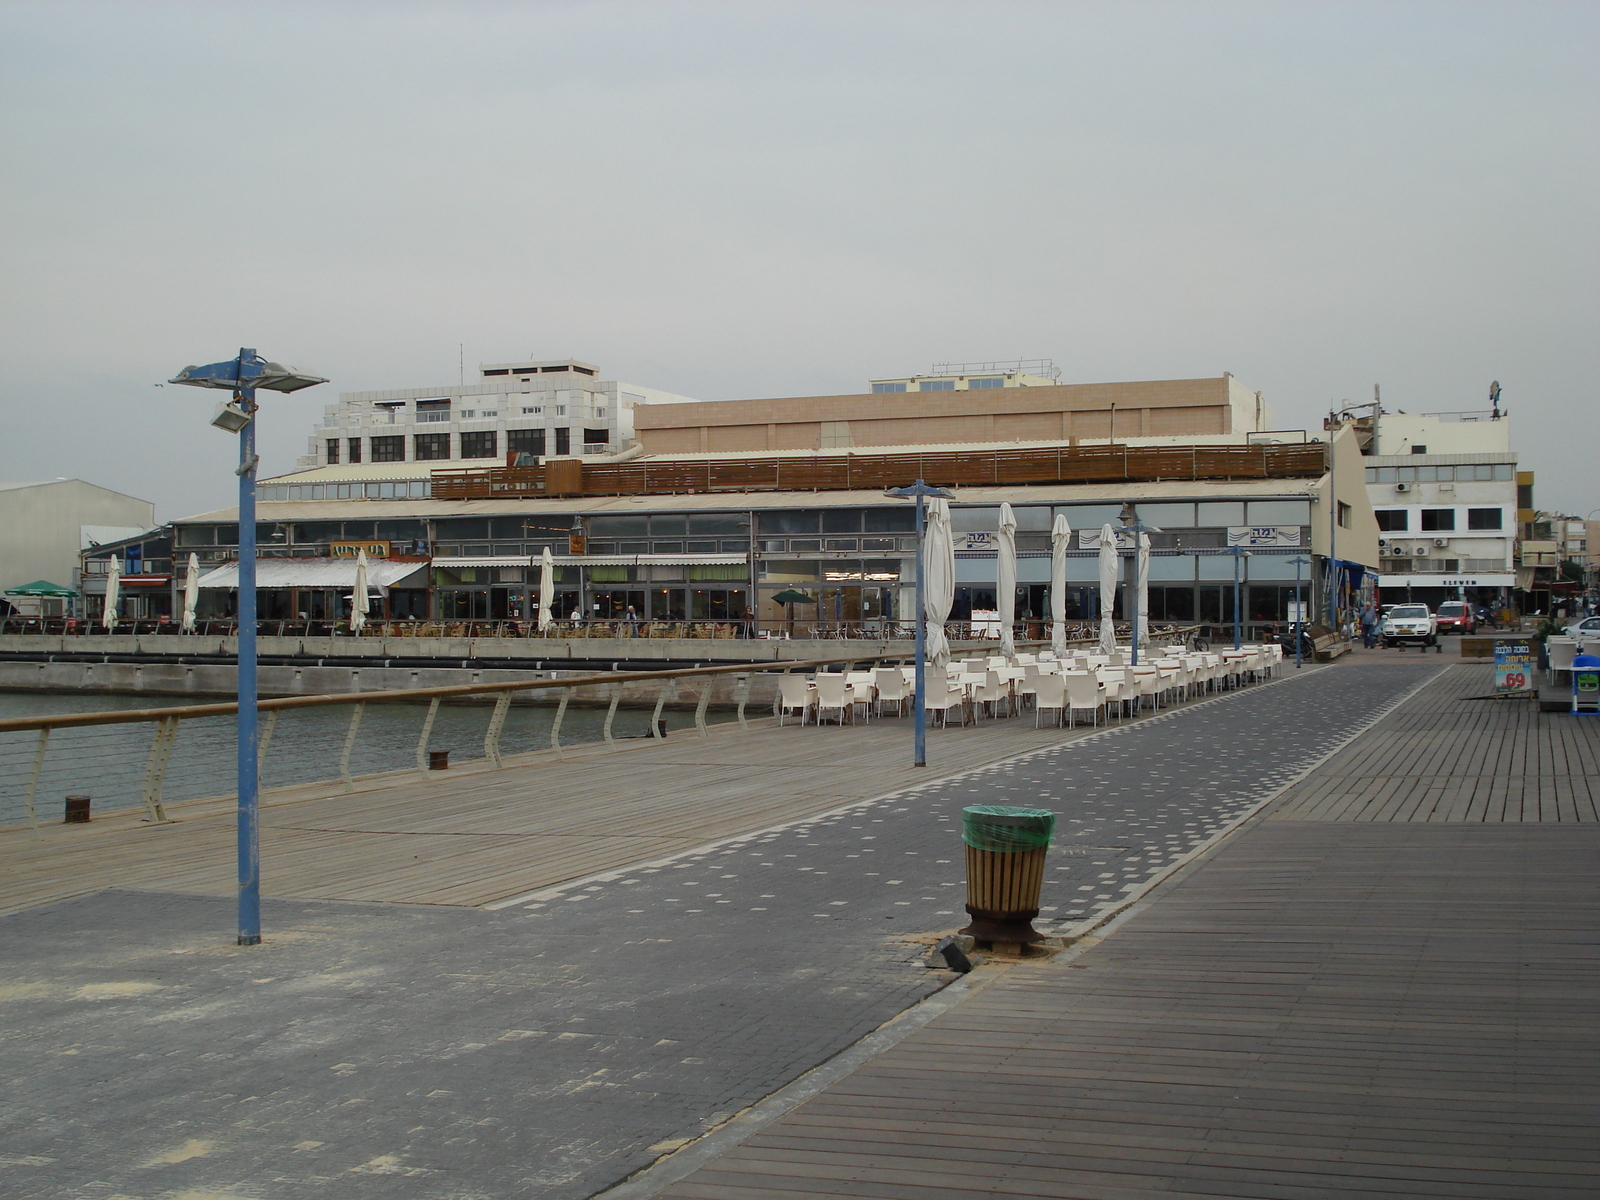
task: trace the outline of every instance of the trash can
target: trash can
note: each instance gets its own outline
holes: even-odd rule
[[[984,945],[999,942],[1022,945],[1045,940],[1030,924],[1038,914],[1045,860],[1055,817],[1049,810],[1007,806],[970,806],[963,809],[963,839],[965,843],[968,886],[966,910],[973,920],[961,931]]]
[[[1581,654],[1574,657],[1571,671],[1572,689],[1571,714],[1600,715],[1600,656]]]

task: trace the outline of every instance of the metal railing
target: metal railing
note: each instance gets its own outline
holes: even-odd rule
[[[415,768],[424,780],[430,779],[429,749],[446,700],[494,699],[482,731],[483,761],[493,770],[504,766],[503,742],[513,695],[552,693],[555,705],[547,733],[548,750],[564,757],[563,725],[574,702],[606,708],[596,743],[616,742],[616,721],[626,693],[631,690],[630,708],[652,710],[643,737],[663,736],[662,712],[669,703],[693,702],[693,726],[699,737],[709,736],[708,711],[719,676],[732,676],[734,686],[722,701],[745,728],[754,678],[798,670],[911,660],[904,651],[817,658],[769,664],[740,664],[634,672],[616,672],[260,700],[259,771],[265,768],[281,713],[348,708],[351,714],[341,738],[323,730],[324,752],[338,747],[336,775],[310,775],[307,746],[296,747],[297,784],[340,782],[348,789],[354,786],[353,764],[369,705],[427,704],[414,747]],[[205,740],[211,753],[232,749],[233,725],[216,720],[237,714],[235,702],[214,702],[171,707],[56,714],[0,719],[0,778],[22,783],[21,814],[38,835],[38,794],[53,747],[65,772],[91,773],[113,763],[127,775],[137,746],[126,740],[75,741],[64,735],[71,730],[106,731],[116,726],[147,725],[153,727],[138,788],[139,802],[148,821],[165,823],[164,789],[183,723],[208,721]],[[1192,639],[1199,629],[1152,630],[1152,637]],[[1068,645],[1093,645],[1093,637],[1076,637]],[[364,775],[392,773],[393,766]],[[218,769],[194,763],[194,771]],[[457,722],[456,734],[466,733],[465,724]],[[36,734],[30,742],[15,735]]]

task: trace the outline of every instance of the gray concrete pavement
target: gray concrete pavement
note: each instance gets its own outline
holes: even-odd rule
[[[1052,927],[1066,929],[1111,907],[1340,744],[1380,710],[1440,668],[1431,658],[1357,670],[1327,667],[848,809],[565,888],[493,913],[422,907],[278,902],[267,907],[268,943],[246,951],[220,942],[229,906],[207,898],[116,891],[0,919],[0,954],[6,963],[0,1067],[13,1083],[0,1097],[0,1192],[22,1198],[295,1197],[587,1197],[789,1082],[950,979],[917,966],[911,936],[963,924],[960,807],[973,802],[1043,804],[1060,815],[1044,900]]]

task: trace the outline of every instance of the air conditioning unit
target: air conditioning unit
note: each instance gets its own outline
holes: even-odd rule
[[[1411,488],[1410,483],[1398,483],[1394,486],[1396,491],[1402,493],[1408,492]]]
[[[1393,546],[1390,552],[1393,556],[1400,557],[1411,557],[1409,549],[1402,546]]]
[[[1449,540],[1445,538],[1435,538],[1432,544],[1436,547],[1442,548],[1448,546]]]
[[[1425,545],[1420,545],[1416,547],[1414,552],[1416,557],[1426,557],[1428,553],[1428,547]]]

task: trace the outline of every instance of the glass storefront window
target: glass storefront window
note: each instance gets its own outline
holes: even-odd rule
[[[1217,527],[1240,526],[1245,524],[1244,503],[1240,501],[1219,501],[1215,502],[1200,502],[1197,506],[1196,525],[1200,527]]]
[[[1310,502],[1301,500],[1287,501],[1251,501],[1248,506],[1247,524],[1262,526],[1303,526],[1310,523]]]

